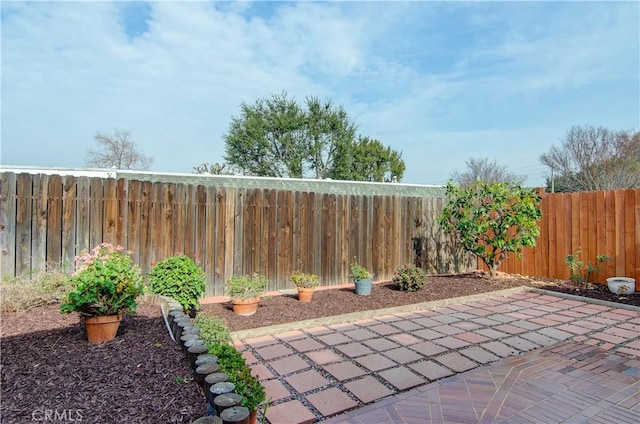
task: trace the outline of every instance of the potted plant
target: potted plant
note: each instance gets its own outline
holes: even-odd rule
[[[373,274],[364,267],[360,265],[355,261],[351,264],[351,271],[355,286],[355,293],[358,295],[370,295],[372,287],[373,279]]]
[[[70,282],[73,288],[66,296],[60,308],[62,313],[78,312],[82,318],[86,329],[88,342],[98,344],[114,339],[124,314],[134,312],[137,306],[136,298],[143,293],[142,275],[139,267],[134,264],[129,252],[125,252],[123,247],[102,243],[94,248],[90,253],[86,251],[76,257],[76,271],[70,278]]]
[[[310,274],[304,273],[298,270],[293,272],[290,278],[293,284],[298,290],[298,297],[299,301],[306,303],[311,302],[313,294],[314,288],[319,285],[318,276],[314,274]]]
[[[252,276],[231,276],[225,283],[225,295],[231,299],[232,308],[235,313],[239,315],[247,316],[254,315],[257,310],[260,297],[264,292],[267,285],[267,278],[256,273]]]

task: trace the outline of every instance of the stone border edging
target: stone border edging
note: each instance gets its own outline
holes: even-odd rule
[[[273,334],[277,332],[282,332],[302,329],[314,326],[338,324],[348,322],[360,319],[372,318],[377,316],[388,315],[397,313],[412,312],[419,310],[440,308],[452,304],[483,300],[492,297],[498,297],[525,292],[528,287],[522,286],[520,287],[482,293],[472,295],[406,305],[381,309],[355,312],[346,314],[287,323],[232,332],[230,334],[233,340],[243,339]]]

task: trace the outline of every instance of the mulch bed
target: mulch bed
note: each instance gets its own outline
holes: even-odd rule
[[[354,293],[353,287],[314,291],[312,303],[302,303],[297,300],[297,296],[282,295],[262,298],[257,313],[248,317],[237,315],[231,311],[229,302],[201,305],[201,311],[221,317],[226,323],[230,331],[235,331],[356,312],[432,301],[483,293],[523,286],[535,287],[632,305],[640,306],[640,297],[638,293],[625,297],[610,293],[605,286],[578,292],[572,289],[562,287],[562,282],[548,279],[535,279],[521,276],[502,274],[491,280],[483,271],[449,276],[429,276],[427,283],[418,292],[404,292],[397,290],[391,282],[374,284],[371,296],[359,296]]]
[[[57,305],[50,305],[25,312],[2,315],[1,362],[1,423],[22,423],[44,421],[47,410],[51,421],[65,422],[78,421],[92,423],[187,423],[206,414],[204,399],[197,386],[191,379],[192,373],[182,351],[169,337],[157,305],[140,304],[136,315],[124,318],[116,340],[100,345],[90,345],[76,314],[60,315]]]
[[[43,422],[45,411],[58,414],[58,420],[73,418],[77,421],[97,423],[170,423],[188,422],[206,414],[204,398],[198,387],[192,380],[192,372],[182,352],[169,337],[157,306],[143,303],[133,317],[125,317],[116,340],[99,346],[89,344],[76,315],[60,315],[57,305],[49,305],[26,312],[1,315],[1,423]],[[640,306],[640,295],[617,296],[598,288],[580,292],[562,287],[558,282],[503,275],[491,280],[481,273],[452,276],[431,276],[422,290],[414,293],[400,292],[389,283],[375,284],[371,296],[356,296],[351,288],[317,290],[311,303],[303,304],[292,296],[276,296],[262,299],[258,312],[249,318],[234,315],[227,303],[202,305],[202,311],[222,317],[232,331],[302,320],[488,292],[526,285]]]

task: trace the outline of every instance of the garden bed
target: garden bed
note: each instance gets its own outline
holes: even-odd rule
[[[183,353],[169,337],[157,305],[141,303],[135,316],[125,317],[116,340],[102,345],[89,345],[76,314],[60,315],[58,305],[48,305],[25,312],[2,314],[1,339],[2,350],[1,369],[2,422],[15,423],[42,421],[46,411],[85,422],[117,423],[188,422],[206,413],[203,395],[192,379],[192,373]],[[431,276],[422,290],[414,293],[401,292],[386,283],[376,284],[370,296],[355,296],[352,287],[316,291],[310,304],[299,303],[293,296],[275,296],[263,299],[257,314],[242,318],[230,311],[226,303],[202,305],[203,311],[221,316],[232,331],[321,317],[470,295],[523,286],[530,286],[640,306],[640,297],[637,293],[631,296],[619,297],[598,288],[580,292],[564,288],[557,282],[502,275],[493,280],[480,273],[452,276]]]
[[[235,331],[350,313],[433,301],[490,292],[523,286],[534,287],[631,305],[640,306],[640,297],[637,292],[631,296],[618,296],[609,292],[606,286],[597,286],[592,289],[577,291],[571,288],[564,288],[560,281],[539,279],[503,274],[491,280],[485,273],[475,272],[474,273],[445,276],[429,276],[427,283],[418,292],[405,292],[397,290],[392,283],[377,283],[368,297],[355,295],[353,287],[323,290],[316,290],[311,303],[300,303],[294,295],[263,297],[258,310],[254,316],[239,316],[232,312],[227,302],[202,305],[202,310],[220,317],[225,321],[230,331]]]

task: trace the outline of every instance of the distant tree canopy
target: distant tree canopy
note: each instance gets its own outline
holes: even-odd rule
[[[326,178],[345,180],[390,181],[395,177],[400,182],[406,167],[400,153],[384,146],[380,141],[356,135],[356,125],[352,122],[343,108],[334,105],[331,100],[323,101],[315,97],[308,97],[302,107],[284,92],[267,98],[260,98],[252,105],[242,102],[240,115],[232,118],[229,130],[225,137],[225,159],[228,164],[241,170],[243,174],[262,176],[303,178],[308,177],[321,179]]]
[[[478,181],[482,181],[491,184],[491,183],[502,182],[514,185],[522,185],[523,179],[512,173],[508,172],[506,166],[499,165],[495,159],[492,163],[488,158],[477,159],[471,158],[465,162],[467,169],[462,172],[454,171],[451,175],[451,179],[458,185],[465,188],[469,187]]]
[[[145,155],[136,145],[131,138],[131,134],[129,130],[121,130],[117,129],[111,134],[104,134],[100,132],[96,132],[94,139],[97,144],[97,148],[90,149],[87,154],[87,162],[89,166],[105,168],[110,168],[114,167],[123,170],[148,170],[153,161],[153,157]]]
[[[553,178],[554,191],[582,191],[605,190],[640,187],[640,132],[628,130],[624,131],[616,131],[601,127],[596,128],[589,125],[572,127],[561,141],[561,145],[552,147],[548,152],[540,156],[540,161],[551,169],[551,174],[547,178],[547,185],[550,190]]]

